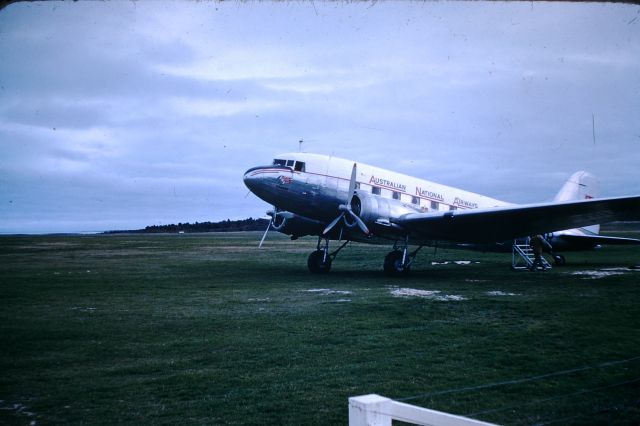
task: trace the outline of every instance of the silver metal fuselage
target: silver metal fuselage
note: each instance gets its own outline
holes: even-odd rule
[[[308,153],[289,153],[278,156],[285,165],[275,164],[250,168],[244,175],[245,185],[258,197],[275,207],[276,211],[286,211],[325,224],[333,220],[339,212],[339,206],[350,198],[349,189],[350,175],[354,162],[340,158]],[[420,213],[461,209],[504,206],[510,204],[495,199],[361,163],[357,163],[356,190],[364,195],[376,194],[382,200],[388,200],[385,205],[391,218],[400,216],[407,213]],[[374,237],[365,236],[358,229],[344,226],[331,233],[329,238],[342,238],[373,243],[383,243],[405,237],[404,233],[395,228],[374,223]],[[433,244],[431,240],[421,241],[413,237],[411,244]]]

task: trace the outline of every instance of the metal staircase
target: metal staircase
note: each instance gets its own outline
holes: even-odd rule
[[[529,239],[514,240],[512,248],[512,269],[517,270],[531,269],[533,265],[535,258],[533,250],[529,244]],[[545,258],[541,256],[542,267],[538,265],[536,269],[540,269],[544,270],[551,269],[551,266]]]

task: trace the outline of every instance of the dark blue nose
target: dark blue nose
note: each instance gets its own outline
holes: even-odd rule
[[[259,173],[255,173],[256,171],[260,169],[260,167],[255,167],[246,171],[244,175],[243,180],[246,186],[251,190],[254,190],[256,181],[259,177]]]
[[[243,179],[245,184],[248,188],[252,190],[256,187],[257,183],[264,179],[262,178],[276,176],[282,172],[290,172],[293,170],[289,167],[277,165],[270,165],[268,166],[260,166],[251,168],[246,171]]]

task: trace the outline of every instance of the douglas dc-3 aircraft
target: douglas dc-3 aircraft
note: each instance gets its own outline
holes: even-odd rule
[[[586,172],[573,173],[552,202],[522,205],[516,205],[485,196],[368,165],[330,156],[306,153],[279,154],[271,165],[250,168],[244,175],[245,185],[258,197],[274,206],[268,227],[259,246],[271,228],[295,238],[308,235],[318,236],[317,249],[308,257],[308,266],[311,272],[328,272],[336,255],[350,241],[393,245],[393,249],[384,259],[384,271],[390,274],[402,274],[408,272],[417,252],[424,246],[451,246],[470,249],[510,249],[515,240],[542,233],[557,251],[592,249],[601,244],[639,244],[640,240],[600,236],[598,224],[618,220],[640,219],[640,196],[596,198],[595,178]],[[336,251],[329,252],[330,240],[345,240]],[[563,256],[553,254],[557,263],[564,262]],[[418,246],[414,251],[409,251],[409,245]]]

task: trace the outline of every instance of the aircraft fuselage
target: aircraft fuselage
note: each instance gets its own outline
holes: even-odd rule
[[[253,193],[280,211],[285,211],[324,223],[328,222],[335,218],[337,209],[350,197],[348,193],[351,173],[354,162],[340,158],[316,154],[300,153],[287,153],[276,156],[272,165],[251,168],[244,174],[244,182]],[[400,214],[414,212],[425,213],[505,206],[512,204],[471,192],[436,183],[362,163],[357,163],[356,190],[391,200],[391,204]],[[393,239],[398,237],[397,232],[386,232],[382,226],[374,235]],[[358,232],[349,232],[354,239],[360,240],[364,237]],[[420,244],[418,240],[412,244]]]
[[[405,273],[417,251],[409,253],[407,246],[439,245],[465,249],[505,251],[530,235],[543,234],[552,245],[562,250],[582,250],[594,248],[600,244],[640,244],[640,240],[600,236],[598,223],[638,217],[639,196],[596,199],[597,189],[595,178],[582,170],[571,175],[552,202],[517,205],[482,195],[369,165],[335,157],[308,153],[285,153],[277,156],[270,165],[254,167],[244,173],[244,182],[253,193],[274,207],[269,227],[296,238],[307,235],[318,235],[318,248],[309,258],[308,265],[313,272],[327,271],[337,252],[329,253],[329,240],[363,241],[369,243],[394,243],[394,249],[385,259],[384,270],[396,273]]]

